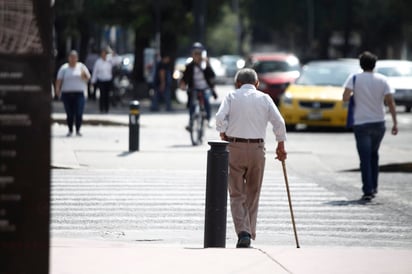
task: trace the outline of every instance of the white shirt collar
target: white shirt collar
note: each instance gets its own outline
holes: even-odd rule
[[[244,84],[239,88],[242,89],[256,89],[255,85],[251,84]]]

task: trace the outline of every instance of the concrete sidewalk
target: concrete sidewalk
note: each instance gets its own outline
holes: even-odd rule
[[[302,247],[298,249],[292,246],[286,247],[277,247],[265,246],[248,249],[183,247],[154,245],[147,245],[119,242],[109,242],[84,240],[52,239],[50,274],[89,274],[93,273],[104,274],[126,274],[130,273],[148,274],[157,273],[201,274],[205,273],[224,274],[258,273],[265,274],[278,273],[315,274],[345,274],[349,273],[354,274],[380,273],[393,274],[412,274],[412,251],[403,249],[370,248],[350,247]]]

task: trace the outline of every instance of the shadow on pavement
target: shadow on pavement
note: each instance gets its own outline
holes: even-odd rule
[[[408,162],[404,163],[397,163],[382,165],[379,167],[379,171],[382,172],[401,172],[408,173],[412,172],[412,162]],[[359,169],[351,169],[347,170],[343,170],[343,172],[358,172],[361,170]]]
[[[323,204],[334,206],[343,206],[360,205],[380,205],[383,203],[376,202],[372,200],[373,201],[367,201],[360,199],[356,199],[358,200],[343,200],[326,202]]]
[[[126,157],[130,155],[135,153],[137,151],[125,151],[117,155],[117,157]]]

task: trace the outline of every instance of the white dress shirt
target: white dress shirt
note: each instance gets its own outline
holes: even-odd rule
[[[108,59],[104,60],[100,57],[95,63],[94,65],[92,77],[91,81],[92,83],[96,83],[98,81],[111,81],[112,79],[112,73],[113,65],[112,60]]]
[[[222,102],[216,115],[216,129],[220,132],[225,132],[227,136],[240,138],[251,139],[265,138],[266,134],[266,130],[268,122],[272,123],[274,133],[278,142],[286,140],[286,133],[285,122],[278,109],[271,98],[266,94],[260,91],[256,90],[255,86],[250,84],[243,84],[241,88],[231,92],[226,96]]]

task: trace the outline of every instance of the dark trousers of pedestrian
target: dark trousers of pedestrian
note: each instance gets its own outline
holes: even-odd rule
[[[353,129],[355,136],[357,148],[358,153],[360,161],[360,166],[362,182],[362,190],[365,195],[372,195],[377,193],[378,189],[379,160],[379,148],[385,132],[385,122],[378,122],[376,123],[368,123],[360,125],[355,125]]]
[[[259,201],[264,172],[265,162],[265,148],[264,143],[247,143],[233,142],[228,145],[229,155],[229,188],[231,212],[237,236],[241,232],[248,232],[253,240],[256,236],[256,229]]]
[[[206,119],[210,121],[211,115],[210,97],[210,93],[209,90],[197,90],[195,89],[191,91],[188,98],[189,102],[189,114],[191,118],[195,110],[196,104],[195,105],[196,99],[197,101],[200,95],[204,103],[204,106],[206,114]]]
[[[108,113],[109,109],[110,93],[112,89],[112,81],[98,81],[97,84],[98,87],[100,92],[99,105],[99,109],[101,113]]]
[[[69,131],[69,133],[73,133],[73,125],[75,125],[76,131],[79,134],[82,123],[82,120],[85,103],[85,99],[83,91],[79,92],[62,92],[62,96],[61,96],[66,114],[66,119]]]
[[[157,87],[155,87],[153,96],[152,97],[151,107],[151,111],[158,111],[160,102],[161,102],[165,103],[167,112],[172,110],[171,101],[171,88],[169,87],[167,87],[163,90],[161,90]]]

